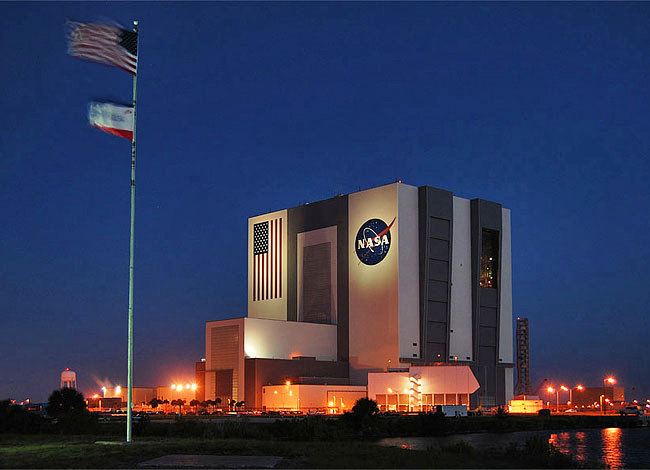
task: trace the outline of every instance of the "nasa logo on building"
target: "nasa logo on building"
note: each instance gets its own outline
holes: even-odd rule
[[[375,265],[381,262],[385,258],[389,251],[391,243],[391,235],[390,230],[395,221],[395,217],[388,226],[382,219],[370,219],[361,225],[357,234],[355,244],[355,249],[357,256],[361,262],[367,265]]]

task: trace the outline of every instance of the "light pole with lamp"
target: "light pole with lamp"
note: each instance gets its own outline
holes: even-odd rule
[[[552,394],[554,391],[556,394],[556,412],[559,412],[559,390],[557,390],[550,386],[550,387],[547,388],[547,391]],[[550,405],[549,408],[550,410]]]
[[[603,395],[602,408],[603,414],[606,414],[606,384],[608,383],[612,385],[616,383],[616,381],[613,377],[603,378]]]
[[[567,406],[571,404],[572,402],[572,396],[571,389],[570,389],[564,385],[561,385],[560,388],[562,391],[569,392],[569,401],[567,402]]]

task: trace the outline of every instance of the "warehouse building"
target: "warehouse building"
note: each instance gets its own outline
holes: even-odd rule
[[[510,211],[499,204],[481,199],[465,200],[448,191],[427,186],[417,188],[400,182],[253,217],[248,222],[248,317],[206,323],[205,399],[243,399],[250,408],[263,408],[270,385],[320,386],[326,393],[315,392],[315,387],[301,389],[322,398],[322,407],[329,406],[332,385],[360,387],[374,400],[378,394],[402,407],[400,393],[386,393],[389,383],[420,378],[420,393],[413,388],[408,406],[435,405],[437,400],[480,406],[505,405],[512,396],[513,376],[512,309],[510,241]]]

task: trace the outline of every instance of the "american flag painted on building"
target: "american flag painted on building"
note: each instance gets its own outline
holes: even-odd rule
[[[258,301],[274,299],[282,297],[282,274],[283,270],[282,261],[282,218],[277,218],[263,222],[253,224],[253,301]]]

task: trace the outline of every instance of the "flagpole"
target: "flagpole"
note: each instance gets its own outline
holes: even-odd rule
[[[131,172],[131,199],[130,222],[130,252],[129,275],[128,336],[128,355],[127,378],[128,385],[127,402],[127,418],[126,441],[129,444],[132,440],[132,412],[133,390],[133,296],[134,284],[133,280],[134,268],[134,233],[135,211],[135,179],[136,157],[136,114],[137,66],[136,62],[136,72],[133,77],[133,128],[132,149]],[[133,22],[134,27],[133,31],[138,34],[138,21]]]

